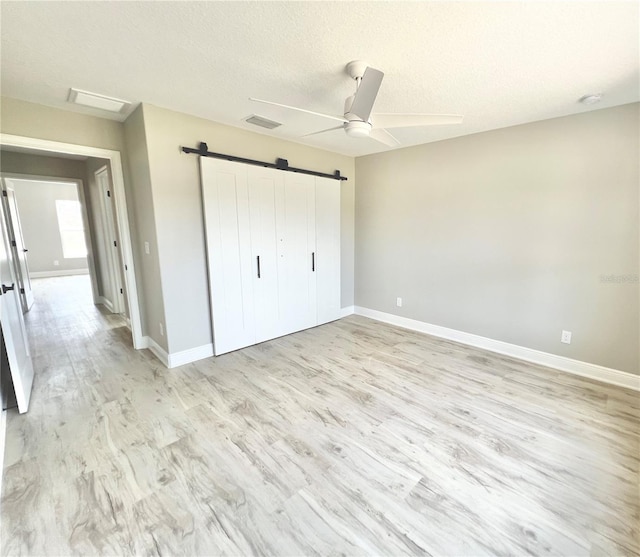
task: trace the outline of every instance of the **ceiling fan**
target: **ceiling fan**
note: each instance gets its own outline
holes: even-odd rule
[[[320,116],[340,122],[337,126],[304,135],[306,137],[344,128],[347,136],[360,138],[369,137],[393,148],[401,143],[386,129],[440,125],[460,124],[464,118],[460,115],[446,114],[371,113],[384,75],[381,71],[368,66],[365,62],[357,60],[347,64],[346,71],[356,82],[356,93],[345,100],[344,116],[336,116],[317,112],[270,101],[254,98],[249,99],[253,101],[276,106],[309,114]]]

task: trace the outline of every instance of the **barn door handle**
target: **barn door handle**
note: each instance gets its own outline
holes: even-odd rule
[[[315,272],[315,252],[312,252],[312,272]]]
[[[15,289],[15,283],[12,283],[10,287],[8,287],[4,284],[2,284],[2,290],[3,294],[6,294],[6,292],[11,291]]]
[[[260,261],[260,256],[257,256],[257,278],[261,278]]]

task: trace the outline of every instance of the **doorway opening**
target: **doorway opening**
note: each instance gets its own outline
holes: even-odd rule
[[[124,183],[121,155],[118,151],[11,135],[0,134],[0,149],[10,152],[51,157],[83,163],[84,168],[83,179],[76,176],[69,178],[69,173],[57,172],[54,179],[60,183],[75,183],[78,193],[78,199],[83,208],[84,235],[87,249],[87,266],[90,276],[94,302],[105,306],[109,311],[124,315],[131,330],[133,347],[139,349],[147,347],[142,332],[138,293],[135,277],[135,268]],[[3,162],[3,174],[12,175],[21,174],[20,178],[43,178],[42,167],[34,167],[32,172],[11,173]],[[79,230],[69,230],[66,234],[72,243],[75,236],[75,246],[79,244]],[[51,180],[51,173],[47,172],[46,179]]]

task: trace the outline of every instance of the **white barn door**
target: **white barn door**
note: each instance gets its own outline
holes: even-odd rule
[[[246,169],[234,163],[201,157],[201,171],[203,204],[205,223],[211,311],[214,328],[214,354],[220,355],[255,343],[255,320],[253,290],[253,278],[257,273],[257,262],[252,258],[248,194]]]
[[[283,250],[281,260],[282,270],[280,287],[281,295],[286,299],[285,310],[285,326],[288,333],[315,326],[317,322],[316,311],[315,234],[315,180],[313,176],[286,172],[284,179],[284,196],[278,221],[278,234],[282,240]]]
[[[252,167],[247,169],[248,175],[252,260],[255,261],[256,267],[253,279],[256,332],[255,342],[259,343],[280,336],[286,332],[283,328],[283,298],[280,294],[279,285],[281,249],[282,239],[278,237],[276,223],[277,208],[283,185],[283,172],[272,169]]]
[[[340,219],[341,181],[326,178],[316,177],[315,203],[316,215],[316,248],[315,265],[317,292],[317,324],[323,324],[340,318],[341,310],[341,293],[340,288],[341,280]]]

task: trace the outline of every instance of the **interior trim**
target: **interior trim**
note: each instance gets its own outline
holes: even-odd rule
[[[150,350],[158,359],[162,363],[168,368],[169,366],[169,357],[168,353],[149,336],[145,336],[143,339],[143,346],[140,348],[146,348]]]

